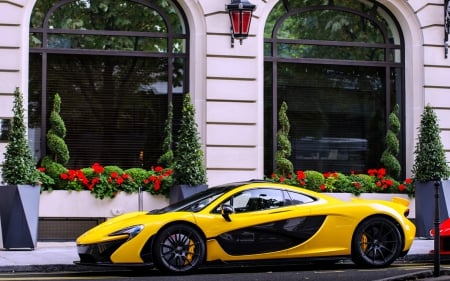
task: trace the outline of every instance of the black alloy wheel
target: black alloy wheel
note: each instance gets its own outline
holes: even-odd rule
[[[182,224],[170,226],[162,230],[157,236],[155,240],[153,253],[155,264],[160,270],[173,273],[186,273],[195,270],[204,262],[206,250],[204,240],[197,230],[190,226]]]
[[[389,266],[400,255],[402,248],[402,237],[398,228],[391,220],[383,217],[373,217],[364,221],[357,227],[352,240],[352,259],[355,264],[367,267],[382,267]]]

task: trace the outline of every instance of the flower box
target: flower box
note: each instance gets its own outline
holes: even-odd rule
[[[129,194],[124,192],[119,192],[114,199],[107,198],[98,199],[89,191],[75,191],[56,190],[52,191],[43,191],[40,198],[39,217],[63,217],[72,218],[70,217],[85,218],[91,217],[98,218],[108,218],[134,211],[139,211],[140,202],[139,193],[133,193]],[[153,195],[147,192],[142,192],[142,209],[144,211],[161,208],[169,204],[169,199],[162,195]]]

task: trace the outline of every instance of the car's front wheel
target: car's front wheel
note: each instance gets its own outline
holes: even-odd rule
[[[176,273],[185,273],[193,270],[199,267],[204,261],[206,249],[204,240],[197,230],[192,227],[187,225],[180,224],[170,226],[162,230],[157,236],[155,240],[153,253],[156,266],[161,270]]]
[[[355,231],[352,242],[352,260],[358,265],[372,267],[384,267],[390,265],[399,255],[402,249],[402,237],[397,226],[389,219],[382,217],[374,217],[368,219],[360,224]]]

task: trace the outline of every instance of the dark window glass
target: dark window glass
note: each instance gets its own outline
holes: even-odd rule
[[[265,43],[264,47],[265,59],[264,69],[265,77],[265,173],[270,174],[275,168],[274,155],[277,149],[276,143],[277,114],[282,101],[286,102],[288,106],[287,114],[291,124],[289,137],[292,145],[292,154],[290,158],[296,170],[336,171],[349,173],[353,171],[364,172],[369,168],[378,168],[380,164],[379,160],[384,149],[384,139],[387,128],[387,117],[395,104],[403,105],[403,89],[402,38],[397,25],[388,11],[374,1],[333,1],[284,0],[277,4],[269,16],[265,29]],[[399,156],[399,160],[404,163],[403,151]],[[402,144],[403,129],[399,139]]]
[[[307,203],[313,202],[316,200],[312,198],[303,194],[295,192],[288,192],[288,197],[289,199],[286,205],[299,205]]]
[[[174,104],[173,118],[175,131],[180,120],[182,96],[187,90],[187,35],[185,19],[175,2],[165,0],[151,1],[99,1],[38,1],[33,11],[30,32],[30,96],[29,100],[30,118],[29,124],[31,141],[38,144],[33,148],[35,155],[38,159],[46,155],[45,133],[49,128],[48,119],[53,103],[53,97],[57,92],[62,99],[61,114],[67,129],[66,141],[70,152],[69,168],[87,167],[96,162],[106,165],[117,165],[124,168],[155,165],[162,152],[163,130],[169,102]]]
[[[254,189],[246,190],[235,195],[223,203],[223,205],[229,205],[233,207],[236,213],[259,211],[261,210],[278,208],[286,205],[285,199],[281,190],[275,189],[263,188],[258,189]]]

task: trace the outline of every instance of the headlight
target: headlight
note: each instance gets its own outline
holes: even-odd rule
[[[132,239],[134,237],[141,232],[144,227],[143,225],[137,225],[133,226],[130,226],[109,234],[109,236],[113,236],[128,235],[128,240]]]

